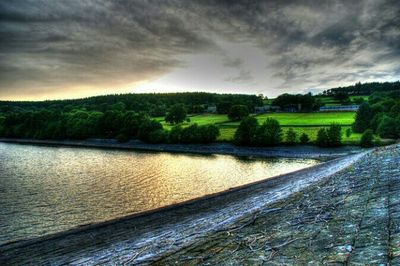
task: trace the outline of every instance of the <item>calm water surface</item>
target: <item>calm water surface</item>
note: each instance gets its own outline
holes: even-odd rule
[[[222,155],[188,155],[165,153],[155,153],[76,148],[35,146],[0,143],[0,244],[21,239],[25,239],[65,230],[84,224],[102,221],[179,202],[292,171],[315,165],[319,161],[307,159],[246,159]]]

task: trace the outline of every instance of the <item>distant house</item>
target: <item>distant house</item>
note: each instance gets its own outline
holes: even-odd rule
[[[286,112],[297,112],[299,111],[298,107],[294,106],[287,106],[282,109]]]
[[[255,113],[264,113],[271,112],[280,111],[280,107],[279,106],[265,105],[263,106],[256,106],[255,109]]]
[[[358,110],[359,106],[360,105],[346,105],[344,106],[326,106],[320,107],[319,111],[322,112],[342,111],[346,112],[354,112]]]
[[[270,111],[271,106],[269,105],[265,105],[263,106],[256,106],[255,109],[255,113],[265,113],[269,111]]]
[[[207,106],[207,107],[205,111],[207,113],[216,113],[217,111],[217,107],[214,105],[211,105]]]

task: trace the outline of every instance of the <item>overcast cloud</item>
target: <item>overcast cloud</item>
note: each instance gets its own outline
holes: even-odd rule
[[[153,1],[93,1],[74,0],[62,1],[52,0],[18,1],[0,1],[0,99],[28,99],[73,98],[92,95],[128,92],[201,91],[244,93],[262,93],[269,96],[275,96],[284,92],[317,91],[321,89],[350,84],[357,82],[400,80],[400,4],[396,1],[373,0],[349,1],[234,1],[190,1],[165,0]]]

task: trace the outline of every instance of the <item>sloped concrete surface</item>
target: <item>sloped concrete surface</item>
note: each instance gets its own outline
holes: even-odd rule
[[[157,265],[315,265],[400,265],[400,145],[380,148],[366,155],[351,166],[286,199],[267,206],[259,212],[245,216],[231,228],[209,235],[202,240],[173,254],[168,255],[157,261]]]

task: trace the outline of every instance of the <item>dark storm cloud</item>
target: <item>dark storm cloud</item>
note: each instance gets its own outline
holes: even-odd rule
[[[399,79],[400,39],[400,5],[395,1],[372,0],[356,1],[182,1],[175,0],[159,1],[43,1],[37,1],[12,1],[0,3],[0,97],[23,94],[43,94],[62,90],[66,88],[80,85],[102,88],[113,88],[140,81],[154,79],[179,67],[185,67],[183,56],[193,54],[213,54],[222,56],[222,65],[228,69],[236,69],[237,75],[221,73],[221,80],[266,88],[265,84],[273,84],[271,89],[283,89],[301,90],[341,85],[345,83],[375,79]],[[258,48],[267,59],[262,68],[266,73],[265,78],[256,75],[245,66],[246,50],[240,51],[239,57],[230,57],[224,43],[249,43]],[[105,89],[104,93],[113,93]]]

